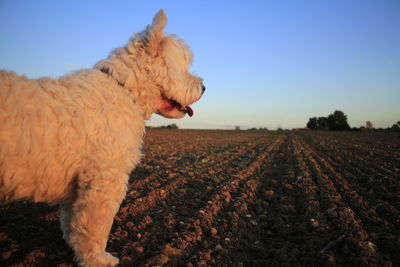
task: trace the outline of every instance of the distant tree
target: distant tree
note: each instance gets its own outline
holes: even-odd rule
[[[391,128],[389,128],[389,130],[394,131],[400,131],[400,121],[396,122],[398,123],[393,124]]]
[[[327,117],[314,117],[310,118],[306,126],[310,129],[315,130],[350,130],[350,127],[347,122],[347,117],[342,111],[336,110],[334,112]]]
[[[160,128],[175,129],[179,129],[177,125],[178,124],[172,123],[174,124],[170,124],[166,126],[161,126]]]
[[[329,130],[349,130],[350,128],[347,121],[347,117],[342,111],[336,110],[335,109],[334,113],[330,114],[327,119],[328,127],[329,125]]]
[[[310,118],[306,126],[310,129],[313,130],[329,130],[329,126],[327,121],[327,117],[313,117],[311,118]]]
[[[239,126],[235,126],[235,130],[240,130],[240,127]]]
[[[373,125],[370,121],[366,121],[366,125],[365,128],[369,130],[373,129]]]
[[[327,130],[331,129],[329,127],[328,118],[326,117],[318,117],[317,121],[318,129],[321,130]]]
[[[313,118],[310,118],[306,126],[308,126],[306,127],[312,130],[314,130],[318,129],[318,122],[316,117],[311,117]]]

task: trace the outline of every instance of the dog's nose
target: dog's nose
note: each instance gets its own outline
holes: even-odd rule
[[[202,86],[202,92],[204,93],[206,89],[206,88],[203,84]]]

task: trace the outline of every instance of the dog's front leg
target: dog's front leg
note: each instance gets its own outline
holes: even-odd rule
[[[80,175],[78,185],[77,199],[72,206],[72,212],[70,224],[69,244],[71,245],[75,253],[76,260],[80,266],[114,266],[118,264],[118,259],[105,251],[108,237],[113,221],[113,219],[119,208],[121,202],[125,195],[128,175],[109,171],[107,172],[91,171],[93,172],[86,172]]]

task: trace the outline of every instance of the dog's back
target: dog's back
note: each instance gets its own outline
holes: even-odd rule
[[[71,182],[66,176],[72,176],[72,173],[59,172],[65,163],[73,167],[73,162],[67,163],[68,158],[61,159],[64,155],[59,154],[60,143],[65,142],[68,137],[68,133],[63,137],[57,129],[61,118],[62,110],[57,114],[57,104],[48,92],[43,89],[40,82],[52,83],[56,82],[48,78],[39,82],[39,80],[31,80],[23,76],[19,76],[12,72],[0,71],[0,190],[0,197],[9,200],[27,198],[37,201],[58,202],[66,192]]]

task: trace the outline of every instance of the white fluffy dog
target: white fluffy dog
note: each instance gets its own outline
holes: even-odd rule
[[[186,115],[194,115],[190,105],[201,97],[205,89],[200,78],[189,73],[188,69],[192,62],[192,54],[185,43],[172,35],[164,35],[163,30],[167,21],[165,13],[162,9],[154,18],[152,23],[143,31],[134,35],[125,47],[115,49],[107,59],[99,61],[93,69],[82,70],[56,80],[48,78],[33,80],[17,75],[12,72],[0,71],[0,196],[7,201],[19,199],[30,199],[36,202],[46,202],[60,205],[60,220],[64,238],[74,251],[76,260],[80,266],[115,266],[119,260],[105,251],[108,235],[115,215],[125,195],[129,174],[141,158],[141,146],[145,128],[144,121],[155,113],[171,118],[180,118]]]

